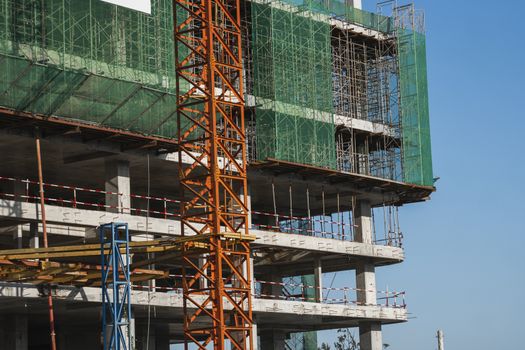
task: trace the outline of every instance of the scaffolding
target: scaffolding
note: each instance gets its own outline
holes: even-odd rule
[[[23,111],[45,116],[54,116],[151,135],[174,137],[176,132],[175,68],[173,34],[173,6],[171,0],[152,0],[152,16],[97,0],[52,0],[48,1],[26,0],[0,0],[0,61],[4,68],[0,74],[0,106],[19,111]]]
[[[399,116],[397,109],[398,93],[397,84],[397,63],[395,53],[394,41],[391,36],[385,35],[376,41],[371,42],[349,31],[333,27],[332,33],[333,87],[333,96],[336,113],[335,121],[338,126],[336,137],[337,157],[337,170],[357,173],[395,180],[401,180],[400,161],[400,132],[401,128]],[[378,134],[369,134],[357,131],[352,126],[355,119],[383,125],[383,132]]]
[[[245,9],[245,61],[247,91],[256,97],[248,131],[250,158],[255,160],[276,159],[312,165],[421,185],[432,186],[432,180],[424,35],[424,24],[412,5],[399,7],[394,0],[379,3],[376,14],[357,9],[339,1],[284,1],[252,2],[251,7]],[[379,132],[364,132],[354,127],[355,120],[362,120],[373,124]],[[366,36],[347,26],[353,24],[368,29]],[[320,63],[331,61],[330,67]],[[324,94],[331,88],[331,97]]]
[[[423,13],[416,11],[413,4],[405,6],[397,7],[395,11],[399,68],[400,92],[400,113],[402,117],[403,135],[402,141],[403,145],[403,178],[405,182],[429,186],[433,186],[433,177],[429,117],[426,51],[426,38],[424,32],[424,18]]]
[[[332,168],[335,167],[335,129],[331,89],[331,72],[330,25],[328,21],[305,6],[294,6],[283,2],[261,3],[252,2],[251,11],[254,72],[253,73],[253,90],[256,106],[256,130],[257,158],[263,160],[268,158],[281,159],[303,164],[308,164]]]
[[[395,1],[382,2],[374,13],[353,8],[343,1],[297,0],[268,1],[241,1],[244,16],[243,35],[245,84],[247,94],[246,121],[248,140],[248,157],[250,161],[277,159],[428,186],[433,184],[426,74],[425,41],[423,17],[411,5],[398,7]],[[152,0],[152,16],[96,0],[20,0],[0,0],[0,62],[5,67],[0,74],[0,107],[42,116],[55,116],[92,125],[175,139],[177,134],[173,29],[173,3],[169,0]],[[378,133],[361,133],[353,124],[357,119],[383,126]],[[180,53],[188,49],[179,45]],[[355,31],[356,25],[366,31]]]

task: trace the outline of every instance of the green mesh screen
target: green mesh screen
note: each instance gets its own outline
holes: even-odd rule
[[[400,111],[402,119],[403,172],[404,181],[410,183],[429,186],[433,186],[433,178],[430,133],[428,97],[425,35],[411,30],[398,29],[398,54],[400,77]]]
[[[394,20],[390,17],[385,16],[356,8],[347,4],[346,0],[282,0],[283,2],[304,8],[305,7],[314,12],[324,14],[331,17],[336,17],[347,22],[375,30],[379,30],[386,33],[392,32],[394,29]]]
[[[333,111],[331,85],[331,54],[330,37],[331,29],[329,23],[316,18],[312,12],[282,3],[275,3],[271,5],[252,3],[253,60],[254,64],[254,92],[257,108],[256,113],[257,159],[275,158],[300,163],[328,167],[335,167],[335,129]]]
[[[0,59],[3,68],[0,73],[0,105],[17,110],[80,120],[91,123],[144,133],[172,137],[176,135],[175,63],[173,41],[173,17],[171,0],[152,0],[152,16],[96,0],[0,0]]]

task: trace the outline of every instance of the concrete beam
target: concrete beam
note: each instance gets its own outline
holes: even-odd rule
[[[375,245],[368,243],[353,242],[308,236],[258,230],[250,230],[250,233],[258,237],[253,246],[279,247],[289,249],[335,254],[385,260],[395,263],[403,261],[404,253],[401,248]],[[166,236],[180,236],[180,222],[176,220],[170,220],[155,218],[149,218],[132,215],[46,205],[46,211],[47,221],[51,224],[60,224],[69,226],[94,227],[111,222],[127,222],[131,231],[146,232],[146,221],[148,224],[148,233]],[[0,219],[4,219],[37,222],[40,217],[40,208],[33,203],[19,202],[8,200],[0,200]]]
[[[262,299],[254,298],[253,303],[253,311],[257,316],[275,320],[275,322],[292,322],[289,326],[294,327],[293,323],[296,323],[298,327],[304,325],[307,319],[302,316],[311,318],[313,325],[329,327],[330,321],[359,320],[367,320],[390,323],[403,322],[407,320],[407,309],[378,306],[332,304],[323,304],[308,302]],[[182,294],[140,291],[133,290],[131,300],[134,306],[145,306],[149,305],[159,308],[171,308],[170,314],[182,316],[183,299]],[[72,287],[59,287],[56,291],[56,302],[72,302],[101,303],[101,298],[100,288],[92,287],[76,288]],[[0,283],[0,298],[35,299],[41,300],[37,287],[33,285],[23,285],[11,283]],[[227,303],[224,308],[228,309],[233,307]]]

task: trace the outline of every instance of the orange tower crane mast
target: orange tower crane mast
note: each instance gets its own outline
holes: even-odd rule
[[[185,348],[208,349],[211,344],[215,350],[224,349],[229,344],[232,349],[253,349],[254,336],[253,332],[250,255],[250,237],[248,233],[248,208],[246,204],[247,185],[246,164],[246,141],[244,121],[244,106],[243,75],[239,0],[175,0],[174,4],[178,114],[179,172],[182,194],[181,215],[182,235],[205,237],[209,248],[203,252],[196,249],[189,242],[183,250],[183,283]]]

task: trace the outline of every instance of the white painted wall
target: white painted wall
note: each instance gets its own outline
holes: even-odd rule
[[[147,14],[151,14],[151,0],[101,0],[103,1],[121,6],[129,8],[135,10],[147,13]]]

